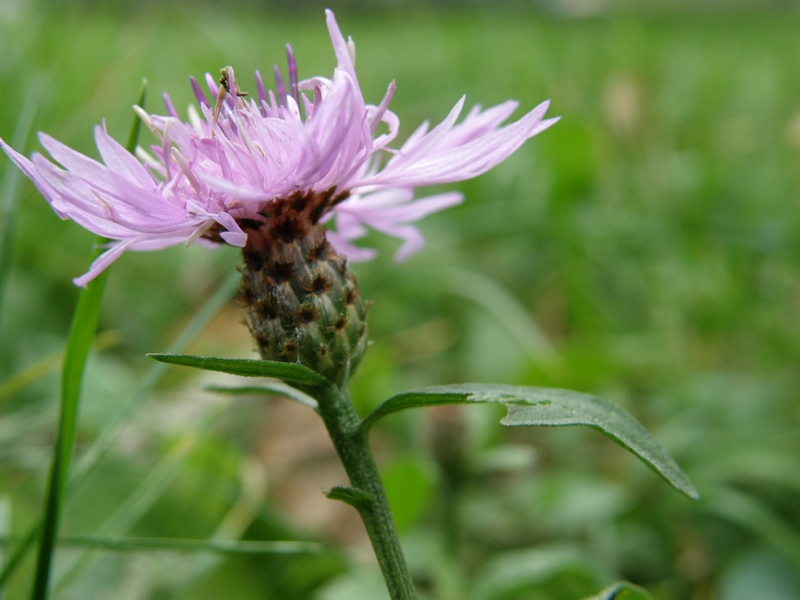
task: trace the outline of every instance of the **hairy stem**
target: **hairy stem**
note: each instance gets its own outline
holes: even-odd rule
[[[355,489],[365,493],[366,497],[355,505],[364,523],[383,574],[392,600],[416,600],[417,596],[403,555],[394,521],[380,476],[366,436],[356,432],[359,420],[347,391],[331,387],[324,397],[319,399],[319,411],[338,454],[345,468],[351,484]]]

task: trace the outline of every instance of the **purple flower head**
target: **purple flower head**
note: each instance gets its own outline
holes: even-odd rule
[[[0,140],[3,149],[36,186],[60,217],[72,219],[92,232],[111,239],[107,249],[75,283],[84,286],[126,250],[151,250],[198,240],[243,247],[247,239],[247,223],[263,214],[272,201],[289,198],[313,198],[321,221],[332,220],[329,241],[352,260],[372,259],[375,251],[353,245],[370,228],[403,240],[395,260],[402,260],[425,245],[421,233],[412,223],[428,214],[462,202],[461,194],[452,192],[415,200],[414,187],[459,181],[480,175],[508,157],[526,140],[556,122],[558,118],[543,120],[549,102],[543,103],[514,123],[501,125],[518,106],[513,100],[485,110],[476,106],[457,124],[465,100],[461,98],[444,121],[431,129],[426,121],[398,148],[391,147],[399,128],[399,118],[388,108],[396,87],[392,81],[379,105],[366,104],[355,76],[353,40],[345,41],[331,11],[326,11],[327,24],[338,63],[330,79],[319,77],[298,81],[295,57],[288,45],[288,86],[275,67],[276,89],[267,91],[257,71],[255,95],[241,94],[232,67],[223,68],[219,84],[206,74],[211,101],[194,78],[190,80],[200,108],[189,106],[189,121],[182,121],[165,94],[166,116],[156,116],[134,107],[158,142],[134,156],[109,136],[104,126],[95,126],[95,141],[103,162],[94,161],[40,132],[40,142],[59,166],[35,152],[29,161]],[[382,123],[386,133],[376,133]]]

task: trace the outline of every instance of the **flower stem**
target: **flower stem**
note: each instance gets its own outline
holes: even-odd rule
[[[343,464],[352,486],[366,495],[363,501],[354,504],[364,523],[383,574],[391,600],[416,600],[417,596],[403,555],[394,521],[380,476],[366,436],[357,432],[359,420],[352,402],[347,391],[332,387],[327,392],[324,397],[318,398],[320,413],[336,450]]]

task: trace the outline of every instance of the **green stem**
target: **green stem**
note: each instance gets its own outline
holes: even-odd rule
[[[319,398],[319,413],[323,420],[333,443],[353,487],[365,493],[367,498],[354,504],[363,521],[382,571],[392,600],[416,600],[417,598],[400,544],[396,528],[380,475],[365,434],[358,432],[359,419],[347,391],[330,387],[324,397]]]

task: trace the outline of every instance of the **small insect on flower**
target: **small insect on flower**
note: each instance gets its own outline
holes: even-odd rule
[[[217,122],[222,106],[227,94],[235,95],[237,98],[249,96],[249,92],[242,92],[239,88],[237,83],[233,80],[234,91],[231,93],[231,80],[233,77],[233,71],[232,67],[228,66],[220,70],[221,76],[219,80],[220,86],[217,93],[216,102],[213,115],[214,121]]]

